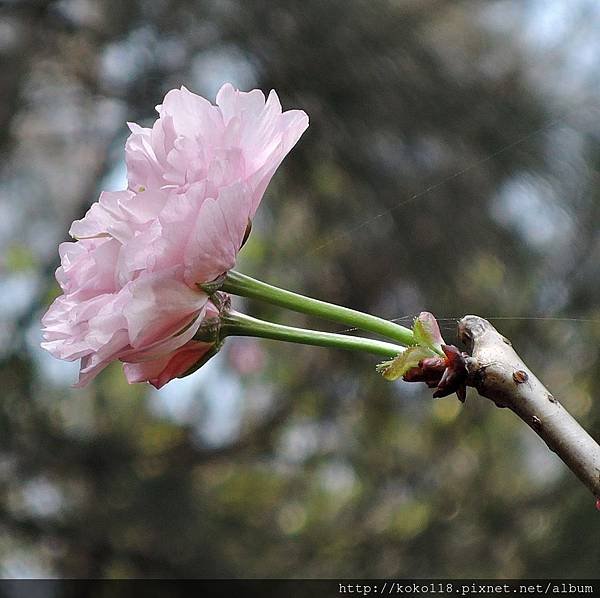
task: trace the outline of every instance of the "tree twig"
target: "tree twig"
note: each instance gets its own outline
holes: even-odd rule
[[[500,407],[507,407],[532,428],[590,490],[596,497],[600,497],[600,446],[580,425],[525,365],[508,340],[504,337],[486,320],[477,316],[469,315],[460,320],[458,330],[460,339],[467,347],[471,357],[467,359],[468,379],[467,384],[474,387],[481,396],[491,399]]]

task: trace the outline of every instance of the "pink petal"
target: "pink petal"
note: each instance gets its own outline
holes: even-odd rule
[[[90,298],[99,294],[112,293],[116,291],[115,282],[115,270],[121,246],[118,242],[111,238],[99,238],[95,239],[86,239],[76,242],[70,242],[62,243],[59,247],[59,253],[61,257],[61,265],[56,272],[56,278],[65,293],[77,293],[78,298],[82,300]]]
[[[143,274],[131,284],[131,299],[124,307],[123,314],[127,321],[131,347],[139,349],[172,335],[176,333],[191,320],[194,315],[200,312],[208,300],[208,296],[201,291],[192,289],[177,279],[176,269],[169,271]]]
[[[190,341],[172,353],[156,359],[139,363],[124,363],[124,372],[129,383],[137,383],[147,381],[156,388],[159,389],[172,379],[182,375],[201,359],[211,348],[213,344],[193,341]]]
[[[185,249],[184,259],[185,269],[184,277],[186,282],[191,285],[210,281],[232,268],[235,264],[237,254],[241,246],[247,226],[250,212],[249,197],[244,186],[240,184],[235,184],[230,187],[222,189],[217,199],[207,199],[202,205],[199,212],[192,232]]]
[[[249,118],[256,118],[265,105],[265,98],[263,92],[257,89],[250,92],[241,92],[237,90],[230,84],[226,82],[217,93],[216,100],[217,105],[220,109],[225,123],[226,124],[233,118],[243,112],[247,112]]]

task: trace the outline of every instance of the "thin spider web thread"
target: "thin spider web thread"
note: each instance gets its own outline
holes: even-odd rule
[[[574,317],[535,316],[489,316],[485,315],[480,317],[490,321],[515,321],[519,320],[530,321],[547,321],[560,322],[583,323],[600,323],[600,318]],[[463,316],[455,316],[453,317],[436,317],[437,321],[444,330],[453,330],[458,322]],[[387,321],[395,323],[412,323],[418,314],[413,314],[387,319]],[[355,327],[336,331],[338,333],[347,333],[361,330]]]
[[[349,227],[308,251],[308,255],[317,253],[326,247],[336,243],[350,234],[359,230],[379,219],[419,199],[423,198],[433,191],[441,187],[447,183],[488,162],[494,158],[514,148],[564,122],[572,115],[581,109],[581,104],[566,111],[560,116],[549,120],[532,131],[503,146],[490,154],[480,159],[428,186],[424,189],[400,201],[395,205],[363,220],[359,223]],[[600,318],[540,316],[484,316],[486,320],[508,321],[513,320],[546,321],[588,323],[595,323],[600,322]],[[436,318],[446,330],[450,328],[448,322],[457,322],[462,316],[450,317]],[[417,315],[405,315],[394,318],[386,318],[388,321],[398,323],[405,321],[410,323]],[[358,331],[358,328],[348,328],[337,332],[344,333]],[[596,110],[597,106],[586,106],[590,110]]]
[[[580,106],[570,109],[558,117],[551,119],[532,131],[503,146],[490,154],[480,159],[474,161],[470,164],[459,170],[426,187],[426,188],[400,201],[394,205],[372,216],[366,218],[356,225],[350,226],[345,230],[335,235],[308,251],[309,255],[319,252],[324,248],[367,226],[374,221],[394,212],[399,209],[416,200],[424,197],[433,191],[443,186],[447,183],[488,162],[494,158],[520,145],[542,133],[563,122],[570,116],[582,107]],[[590,107],[591,110],[596,107]]]

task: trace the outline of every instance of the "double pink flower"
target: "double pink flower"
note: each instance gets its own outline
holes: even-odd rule
[[[216,309],[196,284],[211,281],[233,267],[247,229],[274,172],[308,126],[308,115],[298,110],[283,112],[276,93],[272,90],[266,101],[260,90],[243,93],[226,84],[218,92],[216,106],[183,88],[170,91],[157,109],[159,117],[150,130],[130,123],[131,134],[126,144],[128,190],[102,193],[83,219],[73,222],[70,233],[77,241],[60,244],[61,265],[55,274],[64,294],[56,299],[42,320],[44,341],[41,345],[58,358],[69,360],[82,359],[78,387],[86,384],[113,360],[122,360],[128,382],[148,381],[158,388],[187,371],[205,355],[212,345],[192,340],[203,319],[215,315]]]

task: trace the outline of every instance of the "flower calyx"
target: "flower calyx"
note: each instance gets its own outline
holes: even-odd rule
[[[197,341],[213,343],[217,353],[223,344],[225,339],[222,329],[222,316],[227,313],[231,306],[231,299],[227,294],[220,292],[214,292],[211,296],[211,301],[217,313],[211,317],[205,317],[198,329],[193,338]]]
[[[223,273],[215,279],[208,282],[202,283],[198,283],[196,286],[201,290],[211,297],[211,299],[218,294],[224,283],[227,275],[227,273]]]

